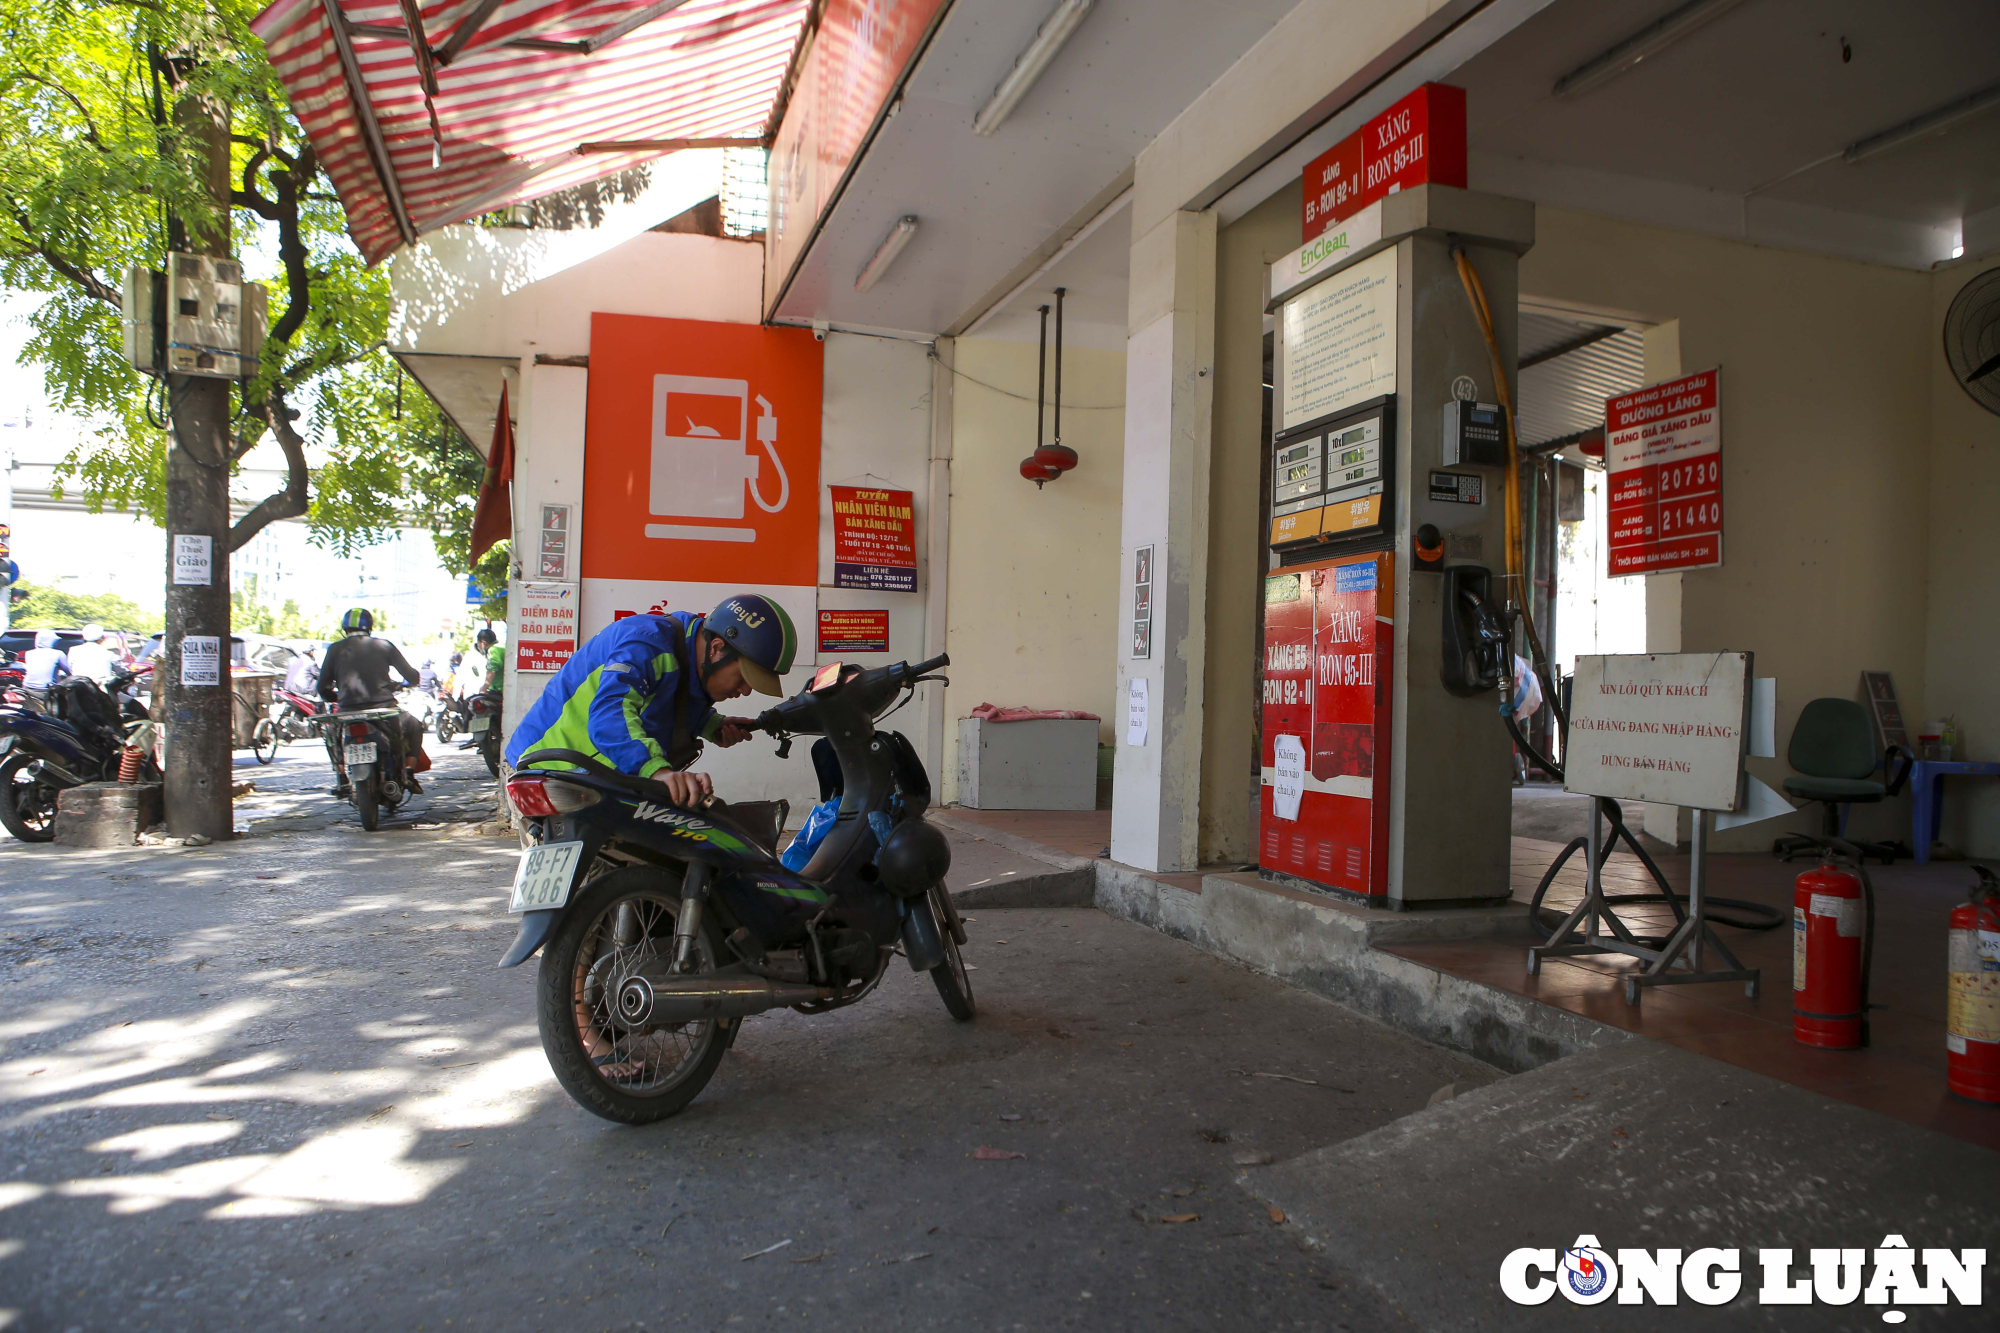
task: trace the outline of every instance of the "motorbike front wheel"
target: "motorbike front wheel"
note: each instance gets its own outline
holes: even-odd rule
[[[267,765],[274,761],[280,743],[275,726],[268,718],[257,723],[253,732],[253,754],[259,765]]]
[[[448,706],[439,712],[436,723],[436,735],[440,744],[449,743],[455,734],[454,719]]]
[[[929,970],[946,1009],[955,1020],[970,1021],[975,1015],[975,1002],[967,968],[952,930],[947,908],[937,898],[947,891],[941,883],[930,890],[928,904],[936,920],[944,954],[943,963]]]
[[[682,885],[677,874],[649,867],[625,867],[603,876],[582,889],[543,951],[537,979],[537,1018],[543,1049],[560,1084],[583,1108],[605,1119],[628,1124],[648,1124],[680,1113],[706,1086],[730,1044],[729,1019],[630,1028],[620,1021],[615,994],[619,980],[638,964],[671,960]],[[712,916],[704,913],[695,943],[696,973],[712,973],[725,950]]]
[[[54,822],[60,789],[52,783],[34,777],[25,771],[34,761],[34,756],[24,753],[10,756],[0,763],[0,821],[11,835],[24,842],[50,842],[55,837]]]

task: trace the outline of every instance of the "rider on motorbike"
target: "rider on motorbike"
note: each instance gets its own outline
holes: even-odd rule
[[[728,748],[750,736],[753,720],[720,715],[715,702],[759,693],[783,698],[779,678],[792,668],[798,639],[790,618],[776,602],[759,594],[743,593],[728,597],[708,616],[683,612],[628,616],[598,633],[561,668],[509,738],[505,758],[511,767],[537,749],[559,748],[583,753],[623,772],[660,781],[678,804],[690,805],[713,792],[708,775],[683,771],[699,757],[704,739]]]
[[[388,640],[372,637],[373,613],[360,607],[345,612],[340,623],[344,637],[327,648],[318,681],[318,695],[344,711],[395,706],[397,687],[389,672],[400,674],[405,688],[418,682],[418,674],[396,646]],[[389,726],[400,726],[411,765],[410,790],[422,791],[413,774],[432,767],[423,747],[424,728],[418,720],[403,712]],[[349,793],[349,784],[339,748],[338,727],[325,728],[330,758],[338,781],[331,794],[344,799]]]

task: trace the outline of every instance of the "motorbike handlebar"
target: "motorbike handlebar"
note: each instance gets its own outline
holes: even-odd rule
[[[950,659],[948,654],[940,654],[935,657],[919,663],[909,669],[912,676],[921,676],[938,669],[950,665]]]

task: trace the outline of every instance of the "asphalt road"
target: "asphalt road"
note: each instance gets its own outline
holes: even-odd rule
[[[515,847],[415,807],[399,827],[363,835],[298,745],[259,777],[249,838],[213,848],[83,852],[0,846],[0,1329],[364,1328],[734,1329],[1393,1328],[1405,1321],[1234,1182],[1263,1163],[1347,1139],[1421,1108],[1442,1084],[1492,1080],[1495,1071],[1091,909],[976,911],[970,929],[980,1016],[967,1026],[947,1018],[928,979],[898,969],[867,1003],[827,1016],[765,1015],[750,1022],[708,1090],[678,1119],[639,1130],[600,1122],[570,1103],[550,1077],[532,1024],[533,967],[494,969],[513,929],[502,908]],[[492,794],[451,755],[430,799],[473,818]],[[975,1160],[981,1146],[1024,1156]]]

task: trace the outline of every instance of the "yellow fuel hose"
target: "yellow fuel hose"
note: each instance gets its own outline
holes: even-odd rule
[[[1507,452],[1505,484],[1505,566],[1511,594],[1517,596],[1525,631],[1538,668],[1547,676],[1546,655],[1533,622],[1530,588],[1523,574],[1519,485],[1519,456],[1511,394],[1496,340],[1490,308],[1480,278],[1465,252],[1455,246],[1452,252],[1461,281],[1487,347],[1497,397],[1502,410]]]

